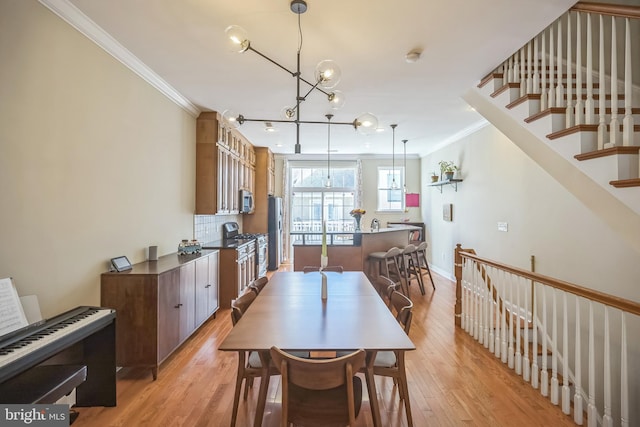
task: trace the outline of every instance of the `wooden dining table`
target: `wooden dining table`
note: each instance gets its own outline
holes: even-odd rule
[[[395,319],[364,273],[355,271],[343,273],[327,272],[327,300],[321,299],[321,286],[322,278],[320,273],[284,272],[275,273],[246,312],[218,348],[224,351],[258,351],[264,367],[269,365],[269,349],[274,346],[287,351],[345,351],[363,349],[367,352],[365,376],[374,426],[382,426],[373,372],[373,362],[378,351],[404,351],[415,350],[415,346]],[[261,379],[254,426],[261,427],[269,381],[268,369],[264,369]]]

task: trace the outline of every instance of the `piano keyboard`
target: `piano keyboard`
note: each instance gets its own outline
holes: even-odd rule
[[[20,367],[14,368],[10,365],[17,363],[24,365],[37,363],[56,353],[61,347],[66,346],[72,341],[78,341],[95,330],[94,326],[102,325],[101,319],[113,319],[115,315],[113,310],[89,307],[81,307],[46,321],[42,326],[34,331],[25,332],[23,336],[18,336],[4,345],[0,341],[0,382],[9,377]]]

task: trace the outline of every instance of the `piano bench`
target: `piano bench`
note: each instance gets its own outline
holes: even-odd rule
[[[17,376],[10,379],[0,384],[1,404],[51,404],[73,391],[73,389],[82,384],[86,380],[87,370],[85,365],[41,365],[30,369]]]

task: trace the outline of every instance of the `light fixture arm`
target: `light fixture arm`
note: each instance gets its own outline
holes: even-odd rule
[[[330,156],[331,148],[330,144],[331,140],[331,132],[330,128],[331,124],[331,120],[333,116],[333,114],[326,114],[325,116],[327,119],[327,135],[328,133],[327,142],[327,176],[326,187],[331,187],[330,170]]]

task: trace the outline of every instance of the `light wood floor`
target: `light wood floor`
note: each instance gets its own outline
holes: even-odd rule
[[[407,354],[409,386],[415,426],[565,426],[574,425],[571,419],[533,389],[467,334],[454,327],[453,312],[455,297],[455,283],[435,274],[437,290],[427,287],[427,295],[421,296],[416,285],[412,284],[411,294],[415,307],[410,336],[418,349]],[[236,354],[216,350],[231,328],[230,310],[221,310],[161,366],[157,380],[153,381],[149,370],[135,368],[123,369],[118,373],[117,392],[117,406],[112,408],[77,408],[80,414],[73,427],[101,426],[228,426],[230,422],[237,360]],[[390,379],[376,378],[383,423],[385,427],[406,426],[403,406],[398,403],[397,390]],[[263,426],[278,427],[280,418],[280,377],[272,377]],[[237,427],[252,426],[258,389],[258,379],[245,403],[241,399]],[[363,404],[357,427],[373,426],[367,399]]]

